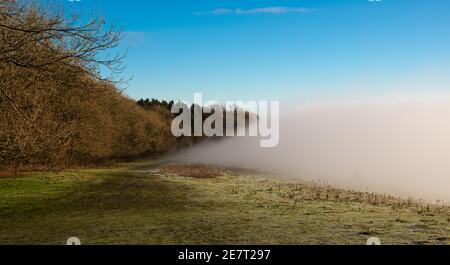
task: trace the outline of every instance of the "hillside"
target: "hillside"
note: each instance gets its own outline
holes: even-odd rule
[[[306,183],[288,183],[253,171],[198,165],[166,165],[167,160],[152,160],[117,165],[110,168],[74,170],[50,173],[23,173],[18,177],[0,179],[0,244],[64,244],[69,237],[75,236],[80,238],[83,244],[365,244],[367,239],[372,236],[379,237],[383,244],[450,244],[450,208],[419,203],[379,195],[354,192]]]

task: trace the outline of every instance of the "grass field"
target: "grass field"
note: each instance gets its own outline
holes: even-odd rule
[[[19,176],[0,179],[0,244],[64,244],[69,237],[79,237],[83,244],[364,244],[370,236],[379,237],[383,244],[450,244],[450,209],[442,206],[430,205],[385,196],[347,191],[308,183],[292,183],[267,177],[256,172],[199,165],[166,166],[163,159],[122,164],[109,168],[75,170],[51,173],[25,173]]]

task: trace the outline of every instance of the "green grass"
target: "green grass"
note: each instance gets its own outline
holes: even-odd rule
[[[275,181],[262,175],[223,169],[223,176],[211,178],[181,176],[175,172],[158,170],[163,160],[121,164],[111,168],[66,171],[55,173],[29,173],[13,178],[0,178],[0,244],[64,244],[68,237],[79,237],[83,244],[364,244],[369,237],[378,236],[384,244],[450,244],[450,211],[447,207],[429,206],[411,201],[405,201],[385,196],[347,191],[313,184]]]

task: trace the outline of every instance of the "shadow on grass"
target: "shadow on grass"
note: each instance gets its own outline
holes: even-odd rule
[[[0,215],[0,244],[59,244],[64,243],[64,239],[72,235],[81,236],[86,243],[101,243],[105,244],[121,242],[134,243],[140,243],[145,242],[152,243],[175,242],[180,235],[173,230],[184,225],[191,218],[179,220],[178,216],[191,216],[192,209],[203,209],[202,205],[195,200],[198,190],[193,186],[174,181],[150,172],[140,171],[131,171],[127,170],[114,170],[91,173],[95,180],[79,183],[54,194],[47,193],[45,188],[41,187],[35,192],[36,196],[24,198],[15,202],[5,204]],[[204,228],[202,223],[192,223],[200,231]]]
[[[159,177],[148,173],[116,173],[111,176],[106,178],[99,183],[91,184],[65,198],[61,198],[55,206],[63,211],[70,209],[74,210],[94,212],[110,211],[111,210],[130,211],[134,210],[145,211],[155,209],[178,210],[182,210],[184,204],[193,204],[189,199],[192,193],[192,189],[184,185],[166,180],[159,179]]]
[[[98,175],[99,180],[75,185],[69,189],[56,196],[49,197],[45,192],[39,193],[38,191],[39,196],[9,204],[6,208],[2,209],[1,216],[4,222],[18,220],[21,222],[29,222],[31,218],[40,218],[45,216],[70,215],[71,212],[92,215],[100,215],[112,211],[118,211],[122,212],[131,211],[138,211],[143,212],[158,209],[168,211],[182,211],[185,205],[193,205],[195,203],[189,199],[192,195],[192,188],[188,186],[168,180],[164,180],[159,177],[148,172],[127,172],[118,171],[116,172],[102,173]]]

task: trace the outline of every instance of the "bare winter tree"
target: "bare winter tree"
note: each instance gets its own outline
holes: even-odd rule
[[[123,70],[122,56],[109,56],[107,52],[118,45],[122,35],[114,31],[114,27],[107,27],[104,19],[94,17],[89,21],[82,23],[78,15],[66,16],[61,6],[57,4],[42,5],[32,1],[10,1],[0,0],[0,119],[0,162],[8,163],[12,161],[17,164],[28,163],[30,158],[39,157],[48,160],[59,160],[73,144],[75,131],[79,123],[79,114],[70,114],[69,101],[76,97],[79,100],[89,100],[94,94],[87,91],[93,90],[98,83],[113,83],[121,81],[114,78]],[[100,73],[110,71],[106,78]]]
[[[122,55],[110,56],[107,52],[113,48],[117,47],[121,38],[121,33],[114,30],[113,26],[106,26],[105,20],[100,17],[94,17],[85,23],[81,22],[79,15],[66,16],[61,6],[55,3],[44,6],[28,1],[10,1],[0,0],[0,54],[0,61],[13,64],[20,67],[47,70],[47,66],[58,63],[81,70],[99,79],[112,81],[111,76],[123,72]],[[99,71],[103,67],[110,71],[108,78],[102,78]],[[40,53],[35,53],[36,49]]]
[[[64,167],[76,164],[94,163],[112,159],[125,159],[164,152],[171,148],[175,140],[170,131],[170,112],[166,110],[145,110],[121,93],[117,86],[121,81],[118,77],[123,70],[122,56],[118,55],[111,56],[107,53],[119,45],[121,34],[117,32],[101,18],[95,17],[86,22],[77,15],[67,15],[59,4],[43,5],[41,1],[0,1],[0,171],[14,171],[28,167],[40,167],[49,168]]]

